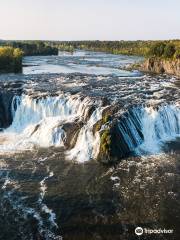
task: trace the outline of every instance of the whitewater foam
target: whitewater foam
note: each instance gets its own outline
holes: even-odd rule
[[[36,146],[44,147],[48,147],[52,146],[57,147],[64,147],[67,139],[67,134],[64,129],[65,123],[73,123],[78,121],[82,123],[76,142],[74,147],[66,152],[66,159],[75,160],[79,162],[84,162],[97,157],[100,149],[100,137],[99,132],[94,133],[93,128],[94,124],[102,118],[102,112],[104,108],[101,105],[100,101],[93,100],[88,97],[83,97],[77,94],[73,95],[63,93],[58,96],[34,97],[26,95],[18,96],[14,97],[12,104],[12,109],[13,121],[10,127],[0,133],[0,152],[2,153],[12,151],[20,151],[32,149]],[[158,107],[144,107],[142,106],[131,108],[130,111],[122,115],[118,122],[118,130],[121,136],[121,141],[123,142],[122,153],[133,152],[138,154],[149,153],[159,153],[164,142],[172,140],[180,136],[180,111],[178,105],[163,105]],[[91,112],[94,107],[93,114]]]
[[[165,105],[158,108],[148,107],[140,107],[132,109],[131,113],[129,113],[119,121],[118,127],[121,134],[129,150],[130,151],[134,151],[140,155],[144,153],[151,153],[151,154],[160,152],[164,143],[168,141],[171,141],[175,139],[180,136],[180,109],[175,105]]]
[[[56,223],[56,215],[53,211],[53,210],[48,207],[44,202],[43,204],[44,197],[47,190],[47,187],[45,182],[50,178],[52,178],[54,175],[54,173],[48,169],[47,170],[48,174],[46,177],[45,176],[41,182],[40,180],[40,193],[39,197],[38,202],[41,208],[41,210],[47,214],[49,214],[49,220],[52,227],[54,227],[58,228],[58,225]]]
[[[79,134],[75,145],[74,148],[67,152],[67,155],[66,153],[67,158],[71,160],[75,160],[79,162],[83,162],[87,161],[91,159],[95,159],[97,156],[99,152],[100,142],[100,137],[99,132],[95,132],[97,133],[93,134],[93,127],[96,122],[102,118],[102,114],[103,108],[97,108],[92,114],[86,125],[84,125],[81,129]]]
[[[180,136],[180,109],[173,105],[166,105],[168,106],[163,106],[158,109],[158,110],[152,108],[145,108],[144,111],[142,122],[142,131],[144,138],[142,145],[140,145],[139,150],[145,150],[151,153],[156,153],[160,152],[162,144],[165,142],[174,140],[175,139]]]
[[[33,208],[29,206],[28,207],[28,202],[26,200],[28,199],[28,195],[23,195],[21,196],[16,193],[21,189],[21,187],[20,182],[19,182],[15,180],[10,177],[10,172],[5,172],[4,178],[1,177],[1,180],[5,179],[4,180],[4,182],[1,188],[2,190],[1,204],[3,211],[6,211],[7,204],[8,202],[8,207],[10,203],[10,205],[13,210],[17,212],[18,216],[19,216],[25,220],[26,220],[31,216],[35,219],[37,220],[38,230],[44,238],[42,239],[49,240],[62,239],[62,237],[58,235],[55,234],[53,230],[58,228],[58,226],[55,221],[56,220],[56,216],[52,209],[48,208],[48,206],[44,203],[43,202],[44,196],[47,190],[47,187],[45,181],[54,176],[53,172],[48,170],[48,174],[44,179],[40,181],[40,192],[38,202],[38,206],[40,207],[34,206]],[[41,215],[42,211],[49,215],[48,221],[49,219],[50,226],[46,226],[46,222],[45,220]],[[23,228],[21,231],[21,226],[19,226],[20,232],[23,236],[24,235]]]
[[[87,116],[89,108],[93,103],[89,97],[83,98],[78,95],[63,94],[53,97],[48,96],[43,98],[34,98],[27,95],[18,96],[14,97],[12,104],[12,111],[13,121],[10,127],[4,130],[0,135],[0,139],[2,143],[0,146],[0,152],[26,150],[31,149],[35,146],[47,147],[52,146],[59,147],[63,147],[66,139],[66,134],[63,129],[63,125],[68,122],[74,122],[75,119],[80,119],[84,120]]]

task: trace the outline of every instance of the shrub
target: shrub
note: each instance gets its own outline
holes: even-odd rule
[[[174,56],[176,60],[177,59],[180,59],[180,49],[177,49]]]
[[[160,57],[164,54],[164,50],[166,46],[165,43],[161,42],[159,42],[154,44],[150,47],[149,51],[149,55],[152,56]]]
[[[22,59],[23,53],[20,49],[11,47],[0,47],[0,72],[20,72],[22,69]]]
[[[168,43],[164,49],[164,57],[167,58],[172,58],[176,51],[174,44],[169,43],[169,45]]]

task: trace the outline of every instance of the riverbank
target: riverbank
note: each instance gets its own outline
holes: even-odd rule
[[[145,72],[157,73],[158,74],[164,73],[177,76],[180,77],[180,59],[170,60],[172,59],[168,60],[159,58],[154,58],[152,57],[147,59],[138,66],[138,70]]]
[[[173,60],[171,59],[164,59],[152,57],[150,58],[144,59],[144,61],[138,62],[134,64],[131,64],[122,69],[130,71],[135,70],[137,70],[141,72],[156,74],[164,74],[173,75],[179,78],[180,76],[180,60],[178,59]]]

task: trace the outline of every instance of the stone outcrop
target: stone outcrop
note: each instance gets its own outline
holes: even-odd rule
[[[161,59],[155,58],[149,58],[143,62],[139,68],[140,71],[142,71],[156,73],[164,73],[178,76],[179,78],[180,76],[180,59],[172,60]]]
[[[0,91],[0,129],[3,128],[7,128],[12,123],[12,119],[11,106],[12,100],[14,95],[12,93],[8,92],[2,93]]]

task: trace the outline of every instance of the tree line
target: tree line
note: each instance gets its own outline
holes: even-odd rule
[[[39,55],[43,56],[52,55],[58,55],[58,48],[49,43],[45,41],[1,41],[0,44],[2,46],[10,46],[14,48],[18,48],[22,50],[25,57],[26,56],[35,56]]]
[[[151,56],[158,57],[172,59],[179,59],[180,57],[180,40],[176,40],[156,41],[144,41],[138,40],[140,41],[72,41],[56,42],[52,43],[57,46],[60,49],[66,51],[73,51],[76,49],[90,50],[95,51],[100,51],[115,54],[136,55],[138,55],[148,57],[153,57]]]
[[[39,55],[43,56],[48,55],[58,55],[58,48],[49,43],[41,41],[0,41],[0,73],[15,72],[15,73],[23,71],[22,70],[22,57],[25,56],[35,56]]]
[[[150,56],[166,58],[175,58],[180,59],[180,40],[175,40],[153,41],[144,41],[140,40],[134,41],[100,41],[95,41],[0,41],[0,45],[11,46],[15,48],[19,48],[23,51],[25,56],[40,55],[58,55],[58,50],[72,52],[76,49],[88,50],[93,51],[99,51],[116,54],[134,55],[138,55],[148,57]]]

